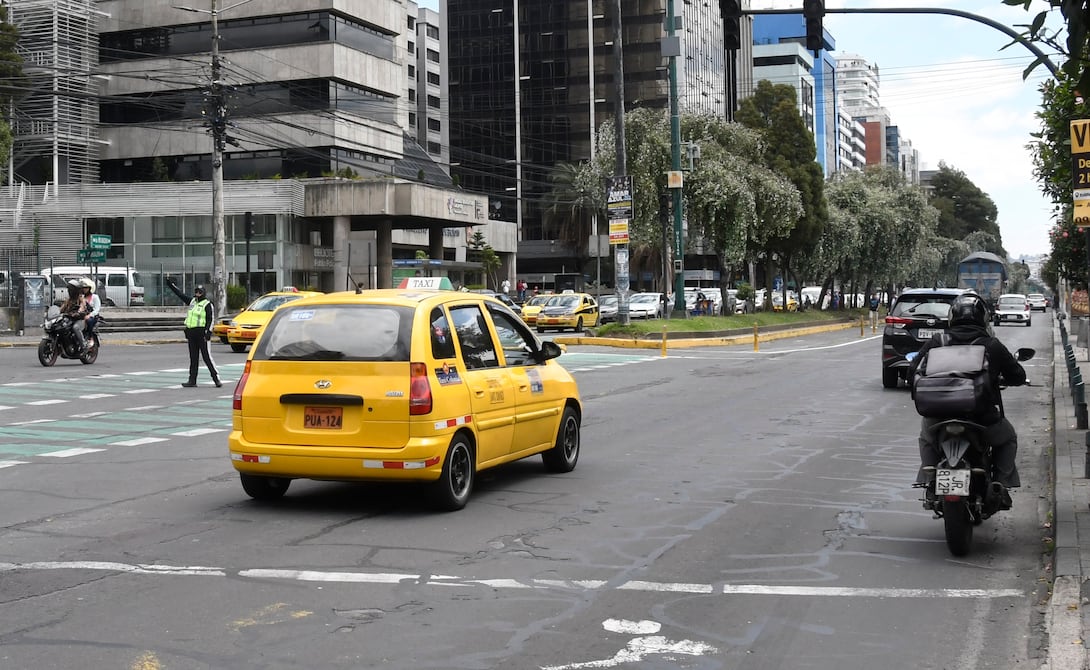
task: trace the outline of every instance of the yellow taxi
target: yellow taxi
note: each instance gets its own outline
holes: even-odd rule
[[[576,380],[556,360],[563,352],[557,343],[540,341],[518,316],[494,298],[474,293],[407,289],[385,289],[327,294],[294,302],[278,309],[252,348],[234,392],[229,452],[245,493],[258,500],[281,498],[293,478],[339,481],[396,481],[426,483],[439,509],[456,510],[467,505],[478,471],[541,453],[545,469],[556,473],[573,471],[579,456],[582,407]]]
[[[543,293],[529,298],[522,304],[522,318],[524,322],[531,326],[535,325],[539,313],[550,298],[552,298],[553,294],[547,294]]]
[[[233,324],[233,321],[236,315],[232,315],[230,316],[222,317],[218,319],[211,329],[213,336],[217,337],[222,343],[227,344],[228,342],[228,333]]]
[[[258,298],[241,312],[230,319],[227,326],[226,341],[230,346],[233,352],[241,353],[254,342],[261,330],[268,322],[275,310],[283,304],[311,296],[324,295],[320,292],[302,291],[289,287],[283,290],[267,293]],[[217,325],[212,328],[213,335],[217,334]]]
[[[536,319],[536,325],[538,332],[544,332],[549,329],[562,330],[566,328],[570,328],[577,332],[582,332],[585,326],[593,327],[598,325],[600,317],[600,310],[596,299],[588,294],[565,291],[561,294],[552,296],[543,306]]]

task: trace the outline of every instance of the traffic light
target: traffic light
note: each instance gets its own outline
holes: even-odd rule
[[[724,48],[730,50],[738,50],[741,46],[741,37],[740,20],[742,16],[741,0],[719,0],[723,24],[723,28]]]
[[[803,7],[803,14],[805,19],[806,35],[806,48],[816,53],[822,49],[824,44],[822,20],[825,13],[824,0],[804,0]]]
[[[252,239],[254,235],[254,224],[252,212],[245,212],[244,217],[244,229],[245,239],[248,240]]]

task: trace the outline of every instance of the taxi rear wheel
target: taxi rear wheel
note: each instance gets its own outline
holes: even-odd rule
[[[233,353],[243,353],[246,349],[247,345],[243,344],[230,344],[230,347]]]
[[[558,473],[570,472],[574,469],[578,460],[580,449],[580,426],[577,414],[571,407],[567,407],[564,411],[554,447],[542,453],[543,463],[548,471]]]
[[[292,480],[286,478],[270,477],[240,473],[240,479],[244,490],[248,495],[256,500],[264,501],[280,499],[286,492]]]
[[[433,497],[437,508],[446,511],[456,511],[465,507],[471,494],[474,482],[475,473],[474,450],[472,445],[464,434],[458,434],[453,439],[446,454],[440,478],[433,486]]]

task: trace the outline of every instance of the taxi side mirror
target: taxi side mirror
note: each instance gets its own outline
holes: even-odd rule
[[[543,363],[548,360],[558,358],[564,352],[559,345],[552,341],[544,341],[537,357],[539,363]]]

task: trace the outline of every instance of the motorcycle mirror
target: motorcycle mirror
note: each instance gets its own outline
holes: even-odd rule
[[[1016,352],[1016,357],[1018,361],[1025,361],[1030,359],[1034,357],[1036,353],[1034,349],[1030,348],[1019,348]]]

